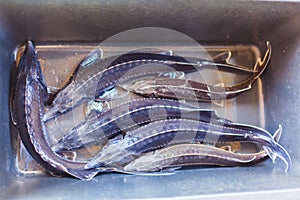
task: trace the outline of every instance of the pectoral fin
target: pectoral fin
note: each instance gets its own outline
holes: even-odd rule
[[[89,169],[81,170],[83,169],[78,170],[72,169],[67,170],[67,173],[73,176],[82,180],[90,180],[95,176],[96,176],[99,171],[97,168],[93,168],[95,169]]]

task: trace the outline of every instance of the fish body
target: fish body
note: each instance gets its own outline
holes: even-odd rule
[[[277,156],[285,162],[288,170],[291,164],[290,157],[284,148],[265,130],[252,126],[235,123],[217,116],[215,112],[182,105],[177,101],[154,99],[144,99],[136,104],[132,104],[130,109],[120,106],[113,110],[98,114],[89,122],[74,130],[83,134],[86,130],[90,131],[95,140],[99,135],[93,135],[100,125],[102,135],[110,139],[121,135],[123,129],[119,128],[118,119],[125,124],[126,134],[124,138],[115,138],[94,158],[88,162],[81,162],[71,161],[54,152],[48,144],[44,120],[58,113],[62,113],[88,99],[93,99],[115,85],[115,78],[131,69],[132,65],[127,62],[116,64],[102,71],[94,71],[85,69],[78,71],[67,86],[59,93],[53,104],[56,108],[51,110],[49,116],[44,117],[45,104],[48,96],[41,68],[32,42],[28,40],[24,54],[21,58],[17,71],[17,80],[13,96],[13,117],[18,129],[22,141],[28,151],[38,163],[51,173],[62,175],[68,174],[81,179],[88,180],[94,177],[99,171],[98,165],[109,161],[109,165],[115,166],[114,162],[121,162],[124,171],[132,172],[137,171],[154,171],[166,168],[197,164],[204,164],[226,166],[242,165],[255,162],[268,154],[274,162]],[[190,144],[195,141],[200,142],[254,142],[262,146],[264,150],[261,154],[239,154],[202,144]],[[153,122],[149,115],[151,108],[155,115]],[[182,113],[191,118],[182,120]],[[178,61],[172,61],[170,65],[177,66]],[[281,127],[276,137],[280,138]],[[136,61],[136,66],[141,65],[140,61]],[[121,112],[121,117],[114,115]],[[161,62],[168,62],[164,58]],[[82,140],[75,145],[82,144]],[[151,162],[145,163],[148,158]],[[189,66],[190,62],[183,64]],[[88,66],[94,61],[88,62]],[[111,63],[106,61],[107,66]],[[135,128],[139,125],[143,127]],[[106,150],[108,154],[103,154]],[[154,153],[150,154],[153,149]]]
[[[52,151],[47,141],[47,135],[45,125],[43,121],[44,105],[47,99],[47,89],[45,85],[39,61],[38,61],[34,46],[32,42],[28,40],[24,53],[21,58],[20,62],[17,69],[17,79],[13,96],[13,110],[19,134],[23,143],[30,154],[37,162],[49,172],[59,175],[64,175],[68,174],[81,179],[90,179],[97,174],[98,170],[94,169],[84,170],[85,163],[75,162],[69,161],[60,156]]]
[[[263,60],[259,59],[256,63],[254,68],[254,72],[247,79],[240,83],[232,86],[228,86],[208,85],[208,84],[186,79],[170,78],[163,78],[159,77],[149,80],[138,80],[132,84],[124,86],[124,88],[137,94],[142,96],[156,98],[154,97],[176,99],[181,99],[193,101],[210,102],[213,100],[219,100],[233,98],[250,89],[251,89],[251,86],[255,81],[263,72],[267,66],[271,56],[271,47],[269,43],[267,43],[268,50],[267,50]]]
[[[151,152],[144,154],[127,165],[122,169],[126,172],[151,172],[170,168],[174,168],[186,166],[191,166],[195,165],[200,166],[208,165],[221,166],[240,166],[252,164],[257,162],[265,157],[267,155],[263,150],[257,153],[247,154],[243,154],[235,153],[211,146],[207,145],[197,144],[182,144],[178,145],[174,145]]]
[[[66,86],[58,93],[53,102],[44,116],[44,120],[46,121],[54,117],[58,114],[63,113],[84,101],[92,100],[102,96],[108,91],[115,87],[117,83],[150,74],[159,74],[171,71],[181,71],[185,73],[194,72],[204,67],[220,67],[233,69],[248,72],[254,72],[249,70],[227,63],[224,54],[216,57],[215,60],[222,63],[216,63],[212,60],[193,58],[183,58],[179,56],[174,56],[161,54],[147,53],[129,53],[124,55],[108,57],[109,58],[101,59],[95,55],[93,59],[86,58],[77,68]]]
[[[56,151],[76,149],[88,144],[93,143],[99,145],[104,145],[107,141],[107,140],[122,134],[127,131],[149,123],[153,121],[176,118],[178,119],[183,118],[209,122],[211,120],[217,119],[215,111],[205,109],[201,109],[191,105],[182,102],[166,99],[161,99],[145,98],[143,99],[139,99],[133,100],[127,103],[121,104],[107,111],[99,113],[94,112],[87,116],[86,120],[71,130],[56,144],[52,148]],[[220,119],[220,123],[224,123]]]
[[[253,126],[235,123],[228,121],[220,120],[203,121],[199,121],[184,119],[170,119],[152,122],[137,129],[126,132],[125,137],[110,142],[87,164],[87,168],[95,167],[100,165],[112,167],[113,166],[121,166],[131,162],[143,153],[165,147],[169,145],[187,143],[210,143],[214,145],[218,143],[239,142],[255,143],[261,145],[266,151],[271,158],[278,156],[286,163],[287,169],[290,167],[291,163],[289,155],[283,147],[275,141],[273,137],[270,133],[263,129]],[[277,132],[281,132],[280,128]]]

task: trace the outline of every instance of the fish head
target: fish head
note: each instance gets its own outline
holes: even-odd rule
[[[34,57],[36,53],[35,50],[35,48],[32,42],[30,41],[29,40],[25,46],[25,49],[18,64],[17,70],[17,74],[18,78],[20,78],[27,75],[30,70],[32,70],[31,67],[32,63],[34,63]]]
[[[34,45],[32,41],[28,40],[25,46],[25,49],[23,55],[22,55],[19,63],[17,69],[17,83],[22,83],[27,78],[29,79],[28,80],[37,82],[42,93],[45,101],[48,99],[48,95],[47,88],[45,84],[44,76],[43,75],[41,66],[37,56],[37,53]]]
[[[34,78],[39,80],[44,83],[44,78],[42,72],[41,66],[39,62],[37,57],[37,53],[34,45],[32,41],[28,40],[25,46],[25,49],[23,54],[21,58],[18,66],[17,71],[18,76],[27,75],[29,75]]]

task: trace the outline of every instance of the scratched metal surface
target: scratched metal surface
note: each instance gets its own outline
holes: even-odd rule
[[[0,194],[0,199],[74,199],[78,198],[103,199],[142,199],[157,198],[194,199],[202,197],[208,199],[227,199],[238,198],[249,199],[257,197],[264,198],[280,198],[297,199],[300,195],[300,152],[298,148],[300,140],[300,86],[300,30],[300,7],[299,3],[278,1],[274,2],[258,1],[249,2],[243,1],[224,1],[220,3],[216,1],[177,1],[171,4],[164,1],[131,1],[127,2],[117,1],[91,1],[87,3],[80,1],[66,1],[57,1],[40,2],[32,1],[0,1],[0,65],[1,69],[0,82]],[[155,26],[169,28],[182,32],[207,45],[233,45],[240,44],[257,46],[263,52],[265,45],[265,41],[270,40],[273,48],[273,52],[270,65],[262,76],[265,113],[265,127],[272,132],[280,122],[284,128],[281,143],[291,155],[293,164],[290,172],[284,173],[282,169],[283,164],[279,162],[274,165],[268,160],[256,166],[244,168],[219,168],[191,169],[179,171],[174,175],[157,177],[134,176],[119,174],[101,174],[91,181],[81,181],[71,178],[58,178],[41,175],[37,176],[20,176],[15,173],[13,150],[11,143],[11,130],[9,122],[9,99],[10,77],[14,78],[12,68],[14,48],[29,38],[39,43],[75,43],[98,42],[118,32],[132,28],[145,26]]]

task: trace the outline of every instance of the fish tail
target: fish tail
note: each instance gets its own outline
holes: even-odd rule
[[[290,169],[291,165],[291,159],[289,154],[285,149],[285,148],[278,143],[279,140],[281,136],[282,132],[282,127],[280,124],[279,127],[276,131],[273,136],[274,142],[275,143],[271,146],[265,146],[263,147],[266,152],[271,159],[272,159],[273,163],[274,163],[277,157],[279,157],[285,163],[286,167],[285,171],[287,172]]]

